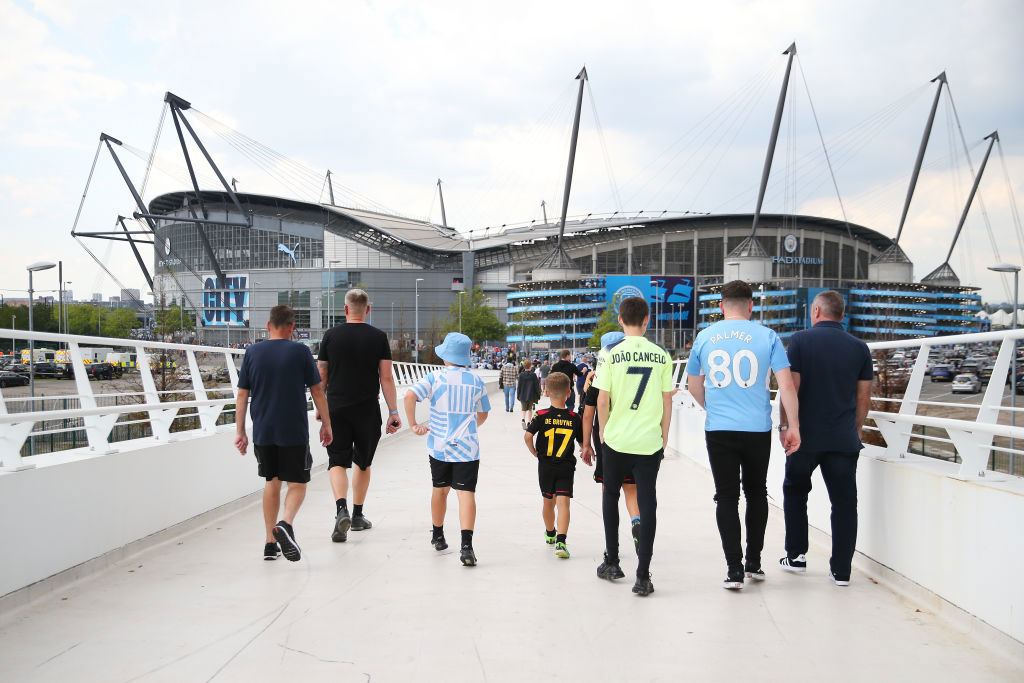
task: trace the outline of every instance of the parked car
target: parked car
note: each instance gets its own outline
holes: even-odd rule
[[[29,377],[25,374],[18,373],[7,371],[0,371],[0,387],[19,386],[24,386],[29,384]]]
[[[981,383],[977,376],[969,373],[959,374],[952,380],[951,393],[977,393],[981,391]]]
[[[85,364],[86,373],[89,379],[101,380],[102,379],[109,380],[121,375],[110,363],[102,362]]]
[[[978,374],[978,377],[981,382],[986,385],[988,384],[991,378],[993,370],[993,366],[989,365],[982,368]]]
[[[70,374],[67,367],[63,365],[50,362],[39,362],[34,364],[33,371],[36,378],[54,378],[59,379],[70,378]]]
[[[953,380],[954,374],[951,366],[947,365],[937,365],[932,368],[930,379],[931,382],[945,381],[948,382]]]
[[[230,382],[230,374],[228,368],[219,368],[216,372],[214,376],[214,380],[221,383],[226,382]]]

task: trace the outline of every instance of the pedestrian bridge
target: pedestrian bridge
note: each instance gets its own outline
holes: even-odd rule
[[[477,568],[462,568],[455,548],[437,554],[429,544],[429,476],[422,440],[406,429],[380,443],[366,513],[375,526],[338,545],[329,540],[334,511],[322,453],[294,528],[304,556],[298,563],[261,560],[263,533],[255,461],[234,451],[232,416],[235,350],[139,343],[140,373],[130,406],[95,393],[82,366],[80,344],[116,342],[36,333],[35,339],[68,342],[76,366],[75,405],[61,410],[32,410],[31,401],[6,396],[0,416],[0,514],[6,525],[0,578],[0,679],[15,681],[260,681],[286,677],[301,681],[436,680],[1021,680],[1024,676],[1024,586],[1016,577],[1024,563],[1024,480],[988,468],[1013,451],[1002,443],[1024,436],[1009,420],[998,381],[1008,375],[1016,332],[957,338],[958,343],[996,342],[1002,345],[990,387],[973,419],[936,418],[919,399],[925,364],[915,365],[903,401],[871,413],[886,445],[866,447],[859,467],[860,529],[852,586],[838,589],[828,579],[828,504],[817,474],[809,506],[813,541],[806,576],[775,570],[775,559],[783,554],[782,510],[773,508],[766,539],[766,581],[735,593],[719,589],[724,572],[702,436],[703,413],[684,391],[676,395],[670,447],[659,481],[659,524],[652,569],[656,592],[646,599],[630,594],[631,578],[612,584],[594,577],[603,547],[599,488],[580,463],[568,540],[572,559],[558,560],[543,541],[534,461],[523,447],[518,412],[506,413],[492,372],[492,413],[481,431],[483,460],[478,491]],[[947,432],[932,438],[956,449],[954,462],[915,455],[911,448],[923,424]],[[86,447],[20,457],[30,433],[40,446],[73,429],[85,433]],[[180,352],[190,380],[171,386],[148,367],[148,357]],[[228,367],[232,383],[219,388],[202,379],[210,361],[218,357]],[[783,454],[774,451],[768,493],[780,506]],[[429,368],[396,363],[398,383],[408,385]],[[126,422],[145,426],[143,437],[110,441]],[[457,538],[457,506],[453,495],[446,524],[449,540]],[[624,551],[623,567],[630,576],[635,565]],[[939,344],[933,339],[887,347]]]

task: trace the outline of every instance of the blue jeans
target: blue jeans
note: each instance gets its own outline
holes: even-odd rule
[[[504,393],[506,411],[511,411],[514,409],[514,405],[516,390],[515,386],[510,386],[506,385],[503,389]]]
[[[785,547],[789,558],[806,553],[808,549],[808,532],[807,499],[812,487],[811,476],[816,468],[820,466],[822,476],[831,501],[832,553],[829,569],[838,577],[847,579],[850,575],[852,558],[855,550],[857,531],[857,500],[856,471],[859,454],[855,452],[807,452],[799,451],[787,457],[783,487],[786,530]]]

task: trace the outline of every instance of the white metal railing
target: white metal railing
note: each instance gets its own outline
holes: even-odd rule
[[[117,453],[117,445],[140,437],[110,441],[114,427],[141,424],[148,425],[152,438],[159,442],[170,442],[182,435],[213,434],[221,416],[230,416],[237,396],[238,368],[245,350],[208,346],[10,330],[3,332],[7,338],[60,344],[67,347],[76,393],[61,394],[57,398],[77,403],[77,407],[47,410],[47,402],[54,403],[54,395],[6,396],[0,387],[0,467],[4,471],[27,469],[34,466],[22,458],[22,450],[33,445],[40,437],[84,433],[88,451],[94,453]],[[132,352],[136,359],[130,372],[139,374],[125,379],[120,392],[96,393],[88,375],[85,347],[105,347]],[[397,386],[409,386],[441,366],[401,362],[394,362],[393,371]],[[223,387],[207,386],[202,378],[211,376],[211,356],[216,369],[226,369],[229,383]],[[172,430],[173,422],[189,417],[197,424],[197,428]],[[170,371],[173,382],[157,381]],[[173,358],[175,367],[170,369],[168,358]],[[132,415],[142,415],[140,419],[127,419]],[[44,390],[37,383],[37,394]]]
[[[877,426],[866,425],[865,430],[877,430],[884,440],[882,460],[901,460],[909,454],[912,440],[951,444],[960,460],[959,477],[965,479],[984,478],[990,480],[994,477],[988,463],[995,452],[1009,454],[1007,471],[1011,474],[1020,474],[1019,457],[1024,451],[1016,447],[1018,440],[1024,440],[1024,427],[1017,426],[1016,414],[1024,409],[1014,407],[1015,395],[1011,389],[1011,405],[1003,406],[1003,393],[1009,381],[1017,342],[1024,337],[1024,329],[908,340],[873,342],[868,345],[875,356],[888,356],[888,351],[917,348],[918,353],[901,399],[873,397],[873,401],[894,404],[895,411],[870,410],[867,417]],[[928,366],[930,349],[937,347],[960,346],[976,344],[998,344],[999,348],[990,379],[980,404],[920,400]],[[686,390],[685,360],[675,361],[674,375],[679,392],[675,402],[689,409],[703,410]],[[978,410],[974,420],[932,415],[918,414],[921,407]],[[925,434],[925,428],[945,431],[949,438]],[[994,442],[995,436],[1010,440],[1008,447]],[[1009,415],[1010,424],[1000,424],[1000,414]]]

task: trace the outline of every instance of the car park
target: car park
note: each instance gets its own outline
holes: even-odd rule
[[[24,386],[29,384],[29,378],[26,374],[22,374],[8,371],[0,371],[0,387],[19,386]]]
[[[62,379],[71,377],[69,370],[65,365],[49,362],[36,362],[33,367],[33,372],[36,378],[49,378]]]
[[[976,375],[968,373],[958,374],[952,381],[951,393],[977,393],[981,391],[981,383]]]

